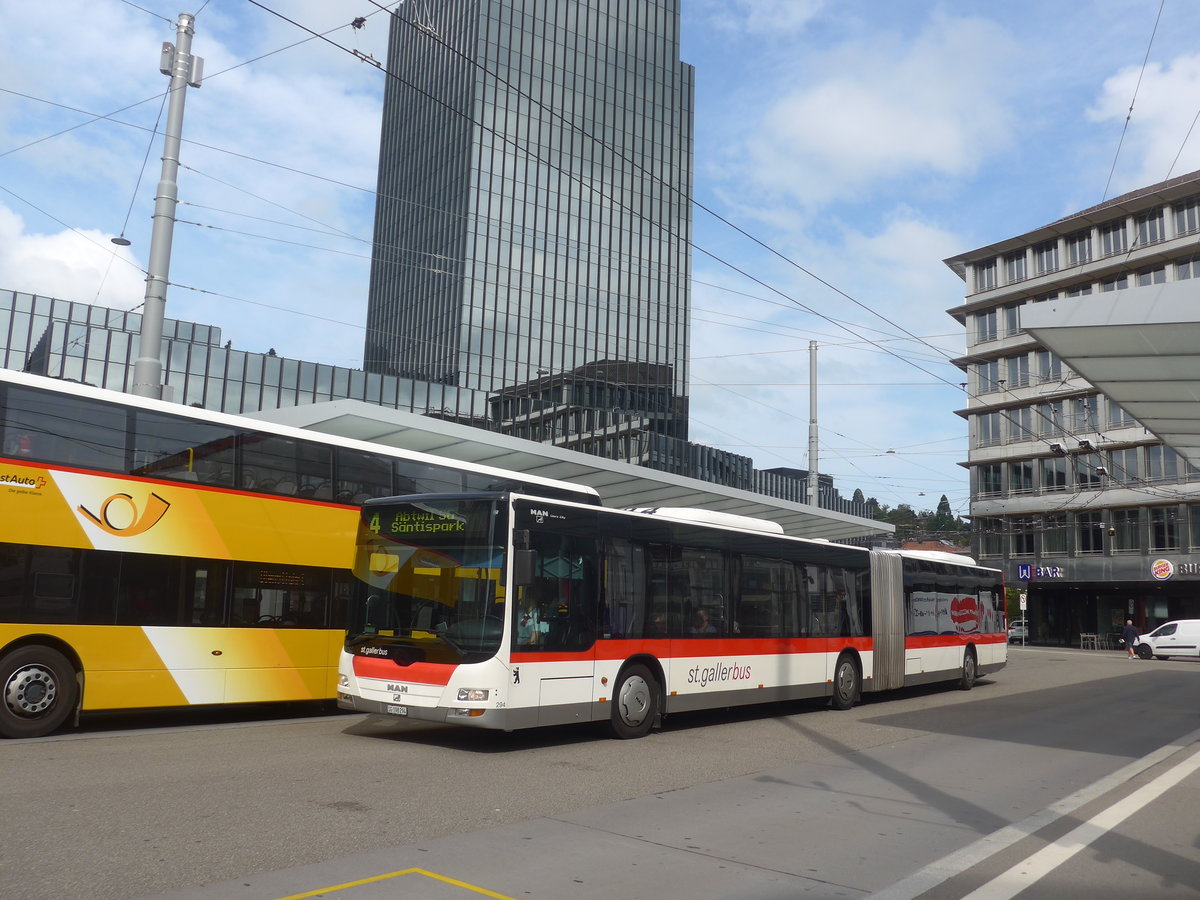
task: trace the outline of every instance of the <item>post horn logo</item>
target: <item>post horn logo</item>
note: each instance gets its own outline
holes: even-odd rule
[[[160,521],[171,505],[167,500],[154,493],[149,494],[144,510],[140,512],[131,495],[124,493],[117,493],[106,499],[101,506],[99,516],[80,504],[78,511],[86,516],[100,529],[111,535],[121,537],[130,537],[140,535],[146,532]],[[128,515],[122,515],[114,509],[110,512],[110,508],[117,500],[127,511]]]

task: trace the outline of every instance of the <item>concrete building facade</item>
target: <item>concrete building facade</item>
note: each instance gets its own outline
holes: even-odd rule
[[[973,550],[981,562],[1003,568],[1008,585],[1025,592],[1034,641],[1077,645],[1084,634],[1112,635],[1130,617],[1145,631],[1169,618],[1200,617],[1200,473],[1117,404],[1093,387],[1022,327],[1022,314],[1042,304],[1086,304],[1108,292],[1128,292],[1123,305],[1154,301],[1155,286],[1173,282],[1194,284],[1198,320],[1200,309],[1200,173],[1194,173],[1123,195],[1045,226],[945,260],[967,285],[964,303],[948,311],[966,328],[966,354],[956,361],[964,373],[967,404],[957,412],[968,421]],[[1146,371],[1146,381],[1160,374]]]

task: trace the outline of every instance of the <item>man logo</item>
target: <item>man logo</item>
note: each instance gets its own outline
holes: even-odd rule
[[[129,537],[140,535],[146,532],[161,520],[171,505],[168,501],[154,493],[150,494],[144,510],[140,513],[131,495],[124,493],[117,493],[106,499],[101,506],[99,516],[81,505],[77,509],[101,529],[112,536]],[[120,505],[125,510],[124,514],[113,507],[115,501],[120,501]]]

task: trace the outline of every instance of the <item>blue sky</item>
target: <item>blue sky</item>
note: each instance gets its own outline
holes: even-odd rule
[[[819,465],[848,497],[856,487],[885,504],[933,508],[944,493],[957,513],[967,513],[966,424],[953,411],[966,405],[959,370],[946,361],[964,349],[963,329],[944,311],[962,302],[963,284],[940,260],[1034,228],[1128,190],[1200,168],[1200,137],[1188,133],[1200,107],[1200,5],[1182,0],[952,2],[846,0],[683,0],[683,59],[696,67],[695,200],[776,251],[774,255],[699,207],[694,218],[692,381],[692,439],[752,456],[757,467],[807,466],[809,341],[819,342]],[[162,140],[151,138],[167,79],[158,72],[159,44],[172,40],[178,12],[200,12],[193,51],[205,58],[206,84],[189,92],[167,315],[219,325],[236,347],[350,366],[360,366],[383,78],[378,69],[245,0],[212,0],[202,7],[154,0],[57,0],[51,6],[13,2],[0,7],[0,287],[128,308],[140,304]],[[368,0],[277,0],[264,6],[379,61],[386,59],[386,22]],[[108,239],[123,232],[133,245],[118,251]]]

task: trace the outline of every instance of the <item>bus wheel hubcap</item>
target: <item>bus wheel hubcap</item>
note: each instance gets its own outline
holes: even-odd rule
[[[37,665],[22,668],[13,672],[4,688],[4,702],[11,711],[20,715],[33,716],[44,712],[52,706],[58,693],[53,673]]]
[[[622,686],[619,701],[620,714],[623,720],[631,726],[639,725],[645,718],[648,713],[650,705],[650,690],[648,685],[640,676],[626,680]]]

